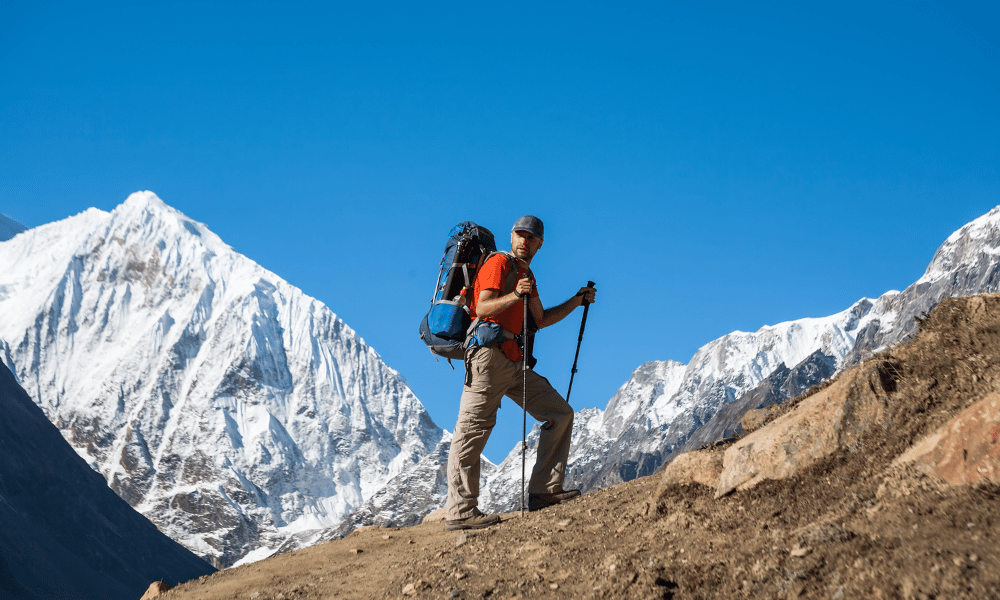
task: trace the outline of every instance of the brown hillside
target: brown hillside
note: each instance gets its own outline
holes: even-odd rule
[[[446,532],[439,521],[404,529],[366,528],[344,539],[210,575],[165,593],[164,599],[423,598],[974,598],[1000,598],[1000,493],[997,452],[1000,423],[986,419],[987,434],[961,442],[958,462],[979,460],[963,472],[983,479],[974,485],[951,485],[928,473],[928,455],[955,470],[955,451],[931,450],[922,463],[898,463],[896,459],[964,411],[1000,392],[1000,297],[944,300],[925,321],[915,339],[850,369],[814,396],[839,394],[848,414],[841,423],[840,449],[793,472],[715,498],[719,473],[702,474],[710,484],[661,483],[662,473],[592,493],[568,504],[524,516],[508,515],[502,524],[477,534]],[[765,437],[809,406],[809,397],[790,402],[783,415],[769,415],[770,423],[737,443],[746,445],[759,431]],[[690,455],[706,464],[721,465],[725,447]],[[987,448],[985,459],[969,449]],[[830,423],[816,422],[814,428],[830,427]]]

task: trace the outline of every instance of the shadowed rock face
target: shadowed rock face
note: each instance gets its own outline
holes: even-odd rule
[[[83,461],[21,388],[10,371],[0,361],[0,481],[0,597],[20,599],[78,599],[139,598],[152,580],[165,580],[173,585],[214,571],[213,567],[165,536],[110,489],[103,479]]]
[[[4,241],[13,237],[19,233],[23,232],[26,228],[18,222],[0,213],[0,241]]]

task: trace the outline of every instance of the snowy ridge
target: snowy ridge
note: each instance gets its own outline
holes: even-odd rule
[[[398,373],[326,307],[233,250],[207,228],[171,208],[150,192],[135,193],[111,213],[92,209],[63,221],[35,228],[0,245],[0,264],[11,266],[0,273],[0,338],[21,383],[80,454],[107,479],[112,488],[172,537],[217,565],[228,565],[260,546],[275,547],[290,534],[335,526],[393,478],[434,450],[443,436]]]

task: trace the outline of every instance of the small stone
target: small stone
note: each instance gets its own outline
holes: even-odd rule
[[[794,557],[802,557],[808,554],[812,550],[807,547],[802,547],[796,546],[790,551],[790,555]]]
[[[559,589],[559,584],[557,583],[552,583],[549,585],[550,589],[555,590]]]
[[[567,519],[557,523],[557,527],[561,529],[565,529],[566,528],[572,523],[572,519]]]
[[[402,594],[408,596],[415,596],[425,585],[422,580],[418,580],[418,581],[407,584],[403,589]]]
[[[968,558],[970,560],[969,561],[974,563],[978,561],[979,560],[978,556],[974,553],[972,554],[970,554]]]
[[[359,548],[351,548],[349,551],[350,553],[357,554],[363,553],[363,550]]]
[[[385,540],[390,540],[391,538],[392,537],[388,534],[384,534],[383,536],[382,534],[382,539]]]
[[[962,566],[964,565],[964,561],[961,557],[956,557],[953,559],[953,563],[957,566]]]

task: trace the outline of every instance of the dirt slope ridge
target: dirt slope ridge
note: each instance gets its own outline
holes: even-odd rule
[[[568,504],[521,517],[509,514],[502,524],[478,534],[446,533],[440,521],[403,529],[366,528],[342,540],[283,555],[190,582],[166,594],[167,599],[422,598],[1000,598],[1000,486],[991,483],[952,486],[893,460],[962,411],[1000,388],[1000,297],[978,297],[942,301],[912,341],[863,363],[856,368],[889,375],[877,385],[856,385],[850,393],[884,407],[887,423],[860,435],[859,442],[781,480],[768,480],[715,500],[716,488],[695,483],[662,485],[659,474],[589,494]],[[794,411],[801,401],[790,401],[784,411]]]

